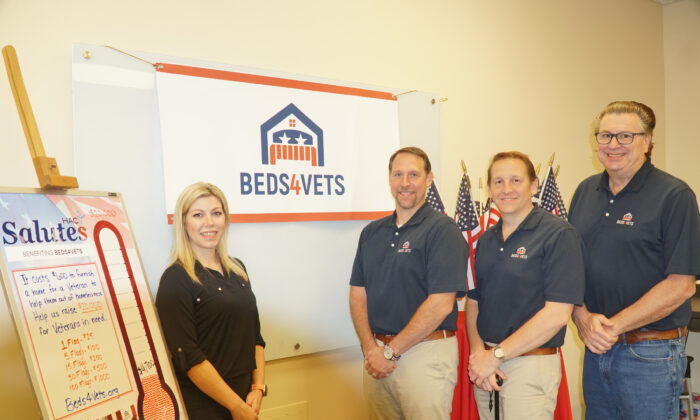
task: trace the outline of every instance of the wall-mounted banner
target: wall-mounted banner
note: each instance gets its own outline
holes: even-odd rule
[[[0,191],[0,272],[7,302],[11,310],[43,419],[142,419],[177,420],[184,417],[184,409],[128,222],[121,200],[116,194],[96,193],[44,194],[40,190],[17,192]]]
[[[170,221],[178,194],[185,186],[198,181],[212,182],[222,188],[228,198],[232,222],[263,222],[374,219],[386,214],[394,208],[388,189],[387,161],[392,152],[399,148],[398,113],[397,101],[391,93],[336,85],[171,64],[159,64],[156,78],[162,138],[166,207]]]

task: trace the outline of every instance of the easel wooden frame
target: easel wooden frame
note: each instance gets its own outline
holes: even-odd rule
[[[78,180],[74,177],[61,175],[55,158],[47,157],[42,142],[20,69],[16,51],[12,45],[3,46],[2,52],[9,80],[32,160],[41,189],[55,188],[60,189],[78,188]]]
[[[150,327],[151,333],[158,336],[158,349],[161,353],[160,362],[162,368],[167,371],[169,384],[174,391],[176,400],[175,409],[175,420],[188,418],[173,366],[164,344],[164,340],[157,313],[152,306],[154,301],[146,280],[143,264],[121,194],[111,192],[79,191],[77,177],[61,175],[55,158],[47,157],[42,142],[20,69],[16,52],[13,46],[7,45],[2,50],[9,81],[32,160],[41,189],[27,188],[0,187],[0,193],[15,194],[60,195],[75,197],[92,197],[117,198],[126,220],[126,228],[131,238],[138,265],[139,274],[143,279],[143,289],[140,293],[148,298],[150,316],[141,318],[145,323],[149,317],[153,323]],[[20,298],[16,299],[4,255],[0,255],[0,282],[8,305],[19,343],[22,349],[26,368],[41,415],[45,418],[53,418],[48,409],[48,401],[42,393],[41,382],[35,371],[39,366],[27,351],[29,345],[20,314]],[[158,378],[165,383],[161,369]]]

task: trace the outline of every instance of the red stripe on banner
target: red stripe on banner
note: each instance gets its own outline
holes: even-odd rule
[[[274,143],[273,145],[270,145],[269,150],[270,164],[272,165],[276,164],[275,147]]]
[[[297,145],[293,146],[294,156],[294,160],[299,160],[299,146],[295,146]]]
[[[288,160],[288,145],[283,145],[282,148],[283,160]]]
[[[372,220],[387,216],[393,213],[392,211],[379,211],[375,212],[343,212],[321,213],[280,213],[258,214],[230,214],[230,221],[233,223],[257,223],[280,222],[320,221],[360,220]]]
[[[299,146],[300,161],[301,160],[306,160],[305,157],[305,146]],[[308,147],[307,145],[306,147]]]
[[[366,212],[319,212],[315,213],[311,212],[303,213],[279,213],[257,214],[230,214],[230,219],[231,223],[260,223],[283,222],[325,221],[358,220],[375,220],[392,214],[394,211],[368,211]],[[168,224],[173,224],[173,215],[168,213],[167,218]]]
[[[379,91],[327,84],[274,77],[227,71],[165,63],[157,63],[156,67],[156,71],[167,73],[215,79],[273,86],[331,93],[372,98],[395,101],[398,100],[391,93]]]
[[[315,147],[313,148],[311,148],[311,158],[312,166],[317,166],[317,151]]]

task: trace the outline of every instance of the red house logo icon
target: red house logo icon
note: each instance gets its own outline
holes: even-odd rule
[[[323,130],[309,118],[294,104],[291,103],[261,125],[261,142],[262,164],[269,165],[274,165],[283,160],[296,161],[307,161],[313,166],[324,166]]]

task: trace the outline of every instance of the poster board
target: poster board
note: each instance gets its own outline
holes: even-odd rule
[[[77,192],[44,192],[40,190],[0,188],[0,270],[4,292],[23,351],[28,372],[44,419],[129,419],[140,418],[178,420],[186,415],[164,342],[127,215],[120,195],[113,193]]]

